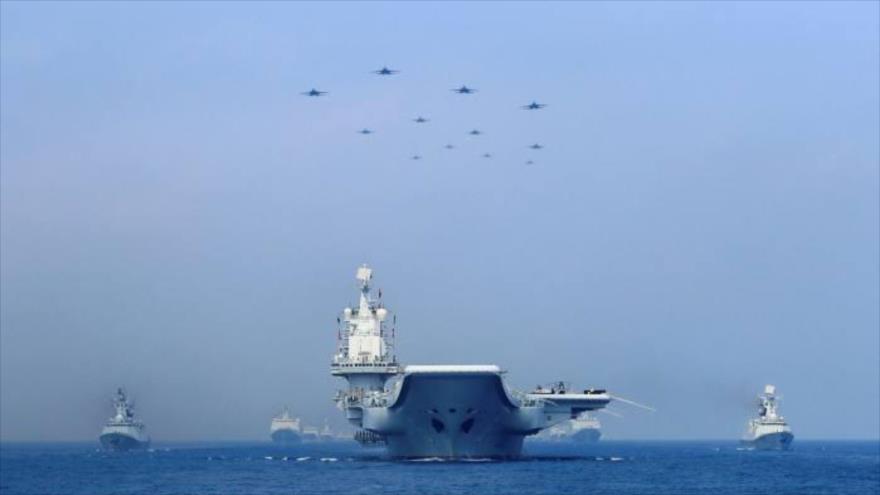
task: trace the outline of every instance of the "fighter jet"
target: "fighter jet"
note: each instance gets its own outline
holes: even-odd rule
[[[546,104],[540,104],[535,101],[534,101],[530,103],[530,104],[522,106],[521,108],[527,110],[535,110],[543,108],[547,106]]]
[[[527,165],[531,165],[535,163],[531,160],[529,160],[524,163]]]
[[[476,129],[475,129],[471,131],[470,130],[469,134],[475,136],[481,135],[482,133],[482,132]]]
[[[454,145],[450,144],[448,144],[444,146],[444,148],[449,149],[454,149]]]
[[[401,72],[398,70],[394,70],[390,69],[385,66],[384,66],[380,69],[372,72],[375,74],[384,76],[391,75]]]
[[[357,132],[364,135],[372,134],[373,132],[372,130],[365,128]]]
[[[493,156],[489,153],[485,153],[481,156],[484,158],[490,158]]]
[[[471,94],[477,92],[477,89],[472,88],[468,88],[468,87],[464,85],[459,88],[452,89],[450,90],[460,94]]]
[[[419,155],[414,155],[410,158],[413,160],[420,160],[422,157]]]
[[[320,91],[314,88],[306,92],[302,92],[301,94],[307,96],[314,97],[318,97],[328,93],[325,91]]]
[[[535,150],[543,149],[543,146],[537,143],[534,144],[528,147]]]
[[[414,122],[419,123],[425,123],[429,121],[429,119],[427,119],[421,116],[420,116],[415,119],[413,119]]]

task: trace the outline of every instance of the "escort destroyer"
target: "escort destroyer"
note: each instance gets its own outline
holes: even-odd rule
[[[150,441],[145,432],[145,425],[134,417],[134,406],[129,402],[123,389],[118,387],[114,401],[115,415],[109,419],[103,428],[100,437],[100,443],[104,449],[115,451],[123,451],[148,448]]]
[[[766,385],[764,392],[758,398],[758,417],[751,419],[748,424],[746,433],[742,439],[744,445],[760,450],[788,450],[794,438],[793,434],[784,417],[779,414],[778,407],[779,398],[776,394],[776,389],[774,385]]]

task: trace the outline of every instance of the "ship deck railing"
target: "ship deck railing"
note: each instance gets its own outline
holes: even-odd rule
[[[370,393],[366,394],[358,393],[343,393],[338,396],[337,400],[341,401],[345,406],[350,407],[364,406],[369,407],[387,407],[389,403],[389,398],[387,393]]]
[[[331,368],[371,368],[369,367],[398,368],[401,366],[395,361],[381,361],[359,362],[331,362]]]

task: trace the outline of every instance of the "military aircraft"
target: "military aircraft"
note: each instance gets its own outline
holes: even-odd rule
[[[469,134],[474,136],[481,135],[482,133],[482,132],[476,129],[475,129],[471,131],[470,130]]]
[[[543,146],[537,143],[534,144],[528,147],[535,150],[543,149]]]
[[[543,108],[547,106],[546,104],[540,104],[535,101],[534,101],[529,104],[523,106],[520,108],[527,110],[535,110]]]
[[[529,160],[524,163],[527,165],[531,165],[535,163],[531,160]]]
[[[419,155],[414,155],[410,158],[413,160],[420,160],[422,157]]]
[[[485,153],[481,156],[484,158],[490,158],[493,156],[489,153]]]
[[[444,146],[444,148],[449,149],[454,149],[454,145],[450,144],[448,144]]]
[[[429,119],[427,119],[421,116],[420,116],[415,119],[413,119],[414,122],[419,123],[425,123],[429,121]]]
[[[385,76],[390,75],[396,74],[400,72],[399,70],[394,70],[390,69],[385,66],[384,65],[381,69],[373,71],[374,74]]]
[[[373,132],[372,130],[365,128],[357,132],[364,135],[372,134]]]
[[[307,96],[314,97],[318,97],[328,93],[325,91],[320,91],[314,88],[306,92],[302,92],[301,94]]]
[[[461,94],[471,94],[476,92],[479,90],[472,88],[468,88],[468,87],[464,85],[459,88],[452,89],[450,90]]]

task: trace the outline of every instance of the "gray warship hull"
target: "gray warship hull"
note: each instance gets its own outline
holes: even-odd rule
[[[274,443],[284,445],[288,445],[297,444],[301,442],[300,435],[296,431],[285,429],[280,429],[271,433],[271,438]]]
[[[121,433],[113,432],[100,435],[100,443],[105,450],[114,451],[124,451],[144,449],[149,448],[149,441],[142,441],[128,435]]]
[[[791,447],[794,437],[792,433],[785,431],[783,432],[769,433],[750,440],[741,440],[743,445],[756,450],[787,450]]]
[[[519,404],[510,397],[499,374],[482,372],[472,373],[407,373],[403,378],[392,404],[348,409],[349,419],[368,431],[376,433],[384,438],[389,456],[400,458],[511,458],[521,455],[524,437],[537,433],[551,424],[570,418],[570,408],[558,411],[549,410],[545,404],[529,406]],[[608,400],[600,398],[591,403],[581,402],[582,411],[604,406]],[[565,396],[553,396],[562,402]]]

